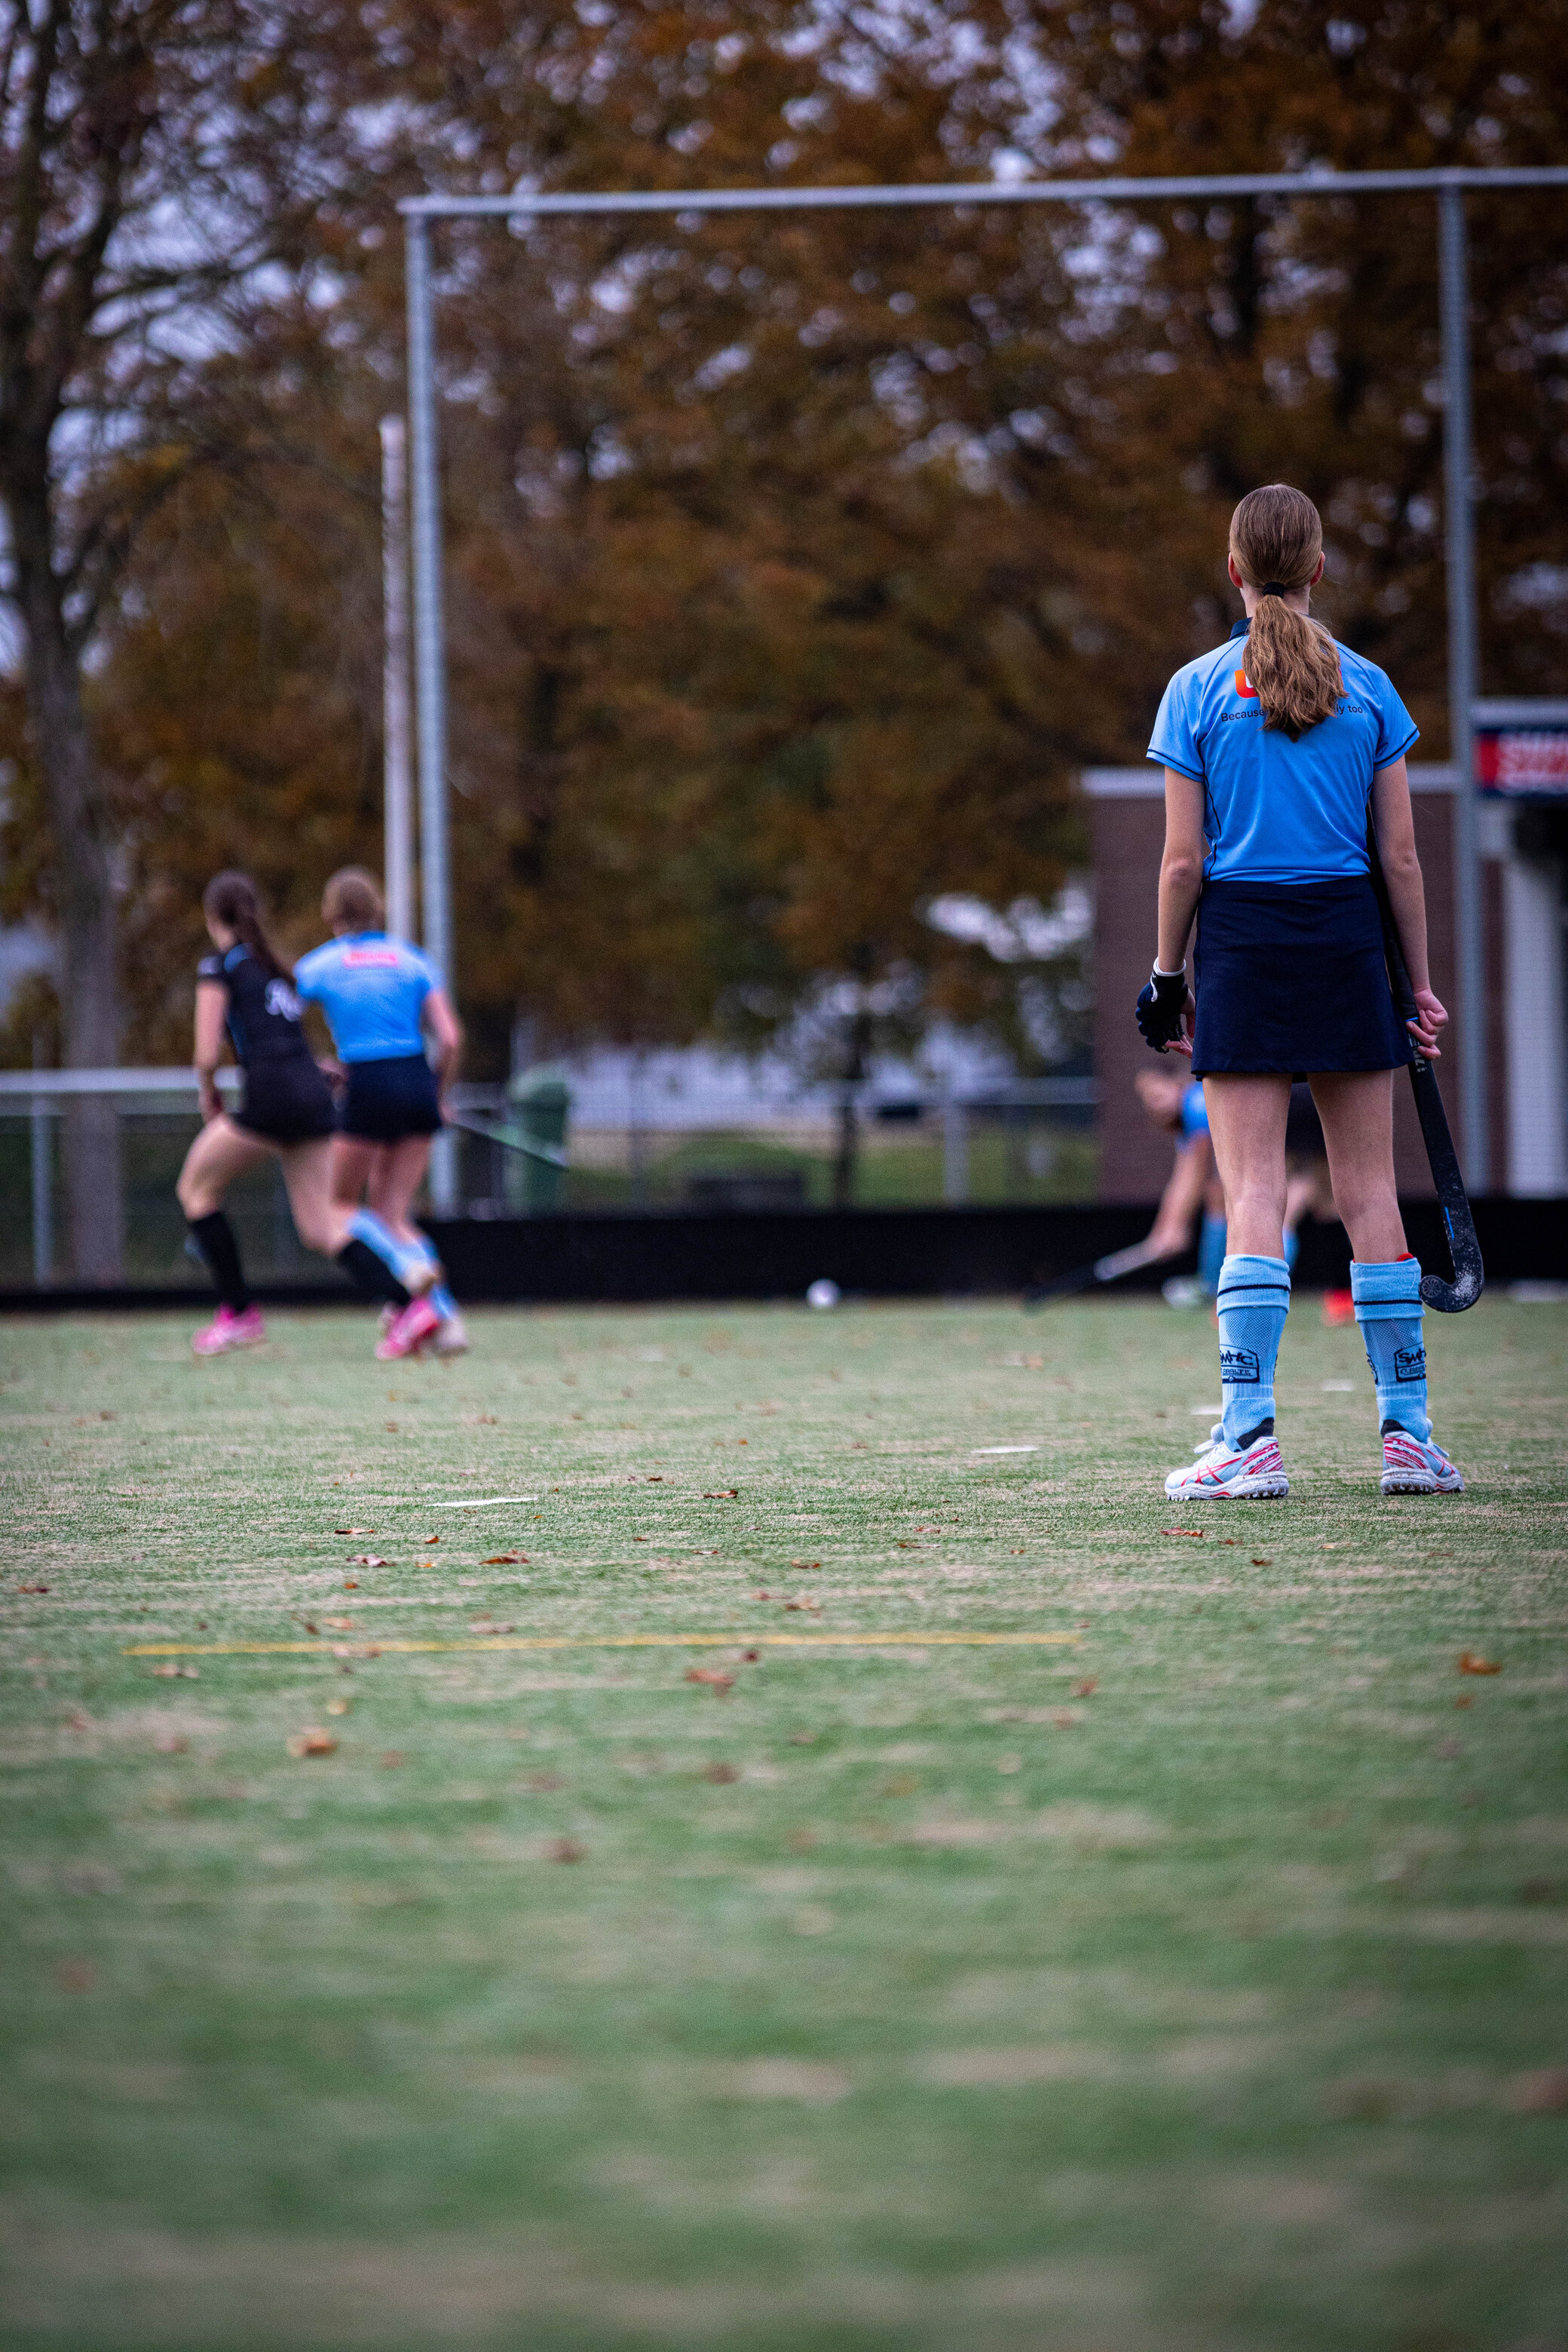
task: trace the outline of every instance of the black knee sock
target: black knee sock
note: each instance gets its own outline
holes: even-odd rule
[[[236,1314],[243,1314],[251,1305],[251,1297],[244,1279],[237,1240],[225,1213],[219,1210],[197,1219],[187,1220],[189,1231],[210,1271],[221,1302]]]
[[[337,1262],[359,1289],[367,1297],[392,1303],[401,1308],[410,1305],[410,1294],[373,1249],[360,1239],[351,1239],[337,1255]]]

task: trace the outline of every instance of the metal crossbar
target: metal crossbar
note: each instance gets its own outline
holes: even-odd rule
[[[1445,501],[1451,757],[1462,777],[1454,797],[1458,998],[1461,1021],[1460,1100],[1464,1165],[1471,1190],[1488,1188],[1490,1157],[1484,992],[1485,955],[1472,712],[1479,667],[1474,570],[1472,430],[1468,355],[1466,193],[1568,186],[1568,165],[1113,177],[1012,182],[620,191],[515,191],[490,194],[426,194],[399,201],[405,228],[409,422],[412,460],[413,562],[424,946],[446,986],[452,981],[452,919],[447,762],[447,692],[430,224],[455,219],[746,213],[1177,202],[1268,195],[1294,200],[1428,193],[1437,196],[1439,300],[1445,392]],[[431,1169],[437,1209],[447,1210],[456,1173],[443,1150]]]

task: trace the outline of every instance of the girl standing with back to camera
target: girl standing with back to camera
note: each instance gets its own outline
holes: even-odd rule
[[[1430,1433],[1418,1263],[1407,1250],[1395,1192],[1392,1134],[1392,1073],[1414,1058],[1391,1000],[1366,838],[1370,812],[1419,1012],[1409,1031],[1429,1060],[1447,1015],[1429,986],[1425,906],[1405,760],[1418,733],[1388,678],[1309,619],[1310,593],[1324,572],[1321,517],[1305,494],[1280,483],[1250,492],[1232,516],[1227,569],[1247,614],[1229,641],[1178,671],[1163,695],[1148,755],[1164,766],[1166,835],[1159,887],[1157,957],[1136,1011],[1140,1030],[1154,1050],[1186,1053],[1203,1083],[1229,1223],[1218,1294],[1223,1418],[1207,1449],[1164,1482],[1173,1500],[1282,1498],[1289,1488],[1275,1432],[1274,1370],[1291,1289],[1281,1242],[1286,1191],[1286,1127],[1293,1075],[1307,1074],[1322,1125],[1336,1203],[1352,1239],[1352,1293],[1374,1382],[1381,1427],[1384,1494],[1462,1492],[1462,1475]],[[1184,959],[1196,917],[1193,991]]]

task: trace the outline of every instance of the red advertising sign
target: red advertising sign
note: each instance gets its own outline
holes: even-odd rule
[[[1489,796],[1537,800],[1568,799],[1568,705],[1544,701],[1532,708],[1529,702],[1477,706],[1475,748],[1477,785],[1481,793]]]

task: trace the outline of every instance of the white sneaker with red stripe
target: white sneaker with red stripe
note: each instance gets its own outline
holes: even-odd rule
[[[1383,1431],[1384,1466],[1380,1484],[1384,1495],[1449,1493],[1461,1493],[1466,1489],[1463,1475],[1439,1445],[1419,1439],[1393,1421],[1385,1423]]]
[[[1190,1465],[1171,1471],[1164,1483],[1167,1499],[1185,1502],[1215,1499],[1283,1499],[1289,1493],[1289,1483],[1276,1439],[1271,1431],[1239,1451],[1229,1450],[1221,1436]]]
[[[416,1297],[397,1316],[374,1350],[378,1360],[393,1360],[413,1355],[439,1327],[440,1318],[426,1297]]]

